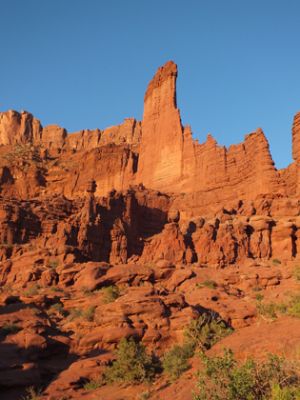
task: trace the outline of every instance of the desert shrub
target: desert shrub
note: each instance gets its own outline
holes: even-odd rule
[[[300,294],[296,294],[296,295],[291,296],[291,298],[287,305],[287,314],[294,317],[300,318]]]
[[[200,288],[206,287],[212,289],[216,289],[218,285],[217,284],[214,280],[206,280],[202,282],[197,284],[197,287]]]
[[[40,286],[36,284],[33,284],[27,288],[24,292],[24,295],[27,296],[33,296],[38,294],[39,292]]]
[[[300,318],[300,294],[295,294],[290,296],[290,298],[287,302],[283,303],[274,303],[276,302],[265,303],[261,301],[258,301],[257,306],[257,310],[259,314],[263,316],[268,318],[275,319],[281,314],[286,314],[295,317]]]
[[[212,346],[223,338],[227,336],[232,332],[232,328],[229,327],[221,318],[216,316],[212,313],[204,313],[196,319],[191,320],[191,321],[185,330],[184,333],[186,343],[190,344],[193,348],[208,349],[212,347]]]
[[[91,306],[89,307],[85,310],[83,312],[83,318],[90,322],[94,320],[94,317],[96,308],[95,306]]]
[[[264,295],[260,293],[258,293],[257,295],[256,293],[255,299],[259,302],[260,302],[264,299]]]
[[[56,259],[50,259],[49,261],[48,259],[47,267],[52,269],[56,269],[58,267],[59,263],[60,262]]]
[[[66,316],[67,314],[67,313],[64,309],[63,304],[58,302],[58,303],[53,304],[49,309],[49,313],[52,314],[58,314],[62,316]]]
[[[147,391],[140,393],[138,396],[138,400],[146,400],[150,399],[150,395],[151,395],[149,391]]]
[[[101,291],[103,294],[103,299],[104,303],[110,303],[114,301],[120,296],[120,292],[118,286],[114,285],[110,285],[112,286],[105,287],[101,289]]]
[[[92,290],[86,287],[83,287],[81,290],[82,294],[87,297],[90,296],[92,296],[94,293]]]
[[[293,274],[294,278],[298,281],[300,281],[300,267],[298,264],[294,269]]]
[[[126,382],[137,383],[145,381],[149,381],[153,379],[157,368],[157,364],[153,357],[147,354],[144,345],[136,341],[132,337],[128,339],[124,338],[119,342],[116,354],[116,359],[111,366],[107,368],[104,374],[105,380],[108,382]]]
[[[194,400],[292,400],[296,400],[297,392],[300,382],[300,378],[295,367],[280,357],[270,354],[267,360],[259,363],[250,358],[241,364],[237,363],[231,350],[225,349],[223,356],[210,358],[203,354],[201,356],[204,368],[198,374],[197,390],[194,396]]]
[[[275,258],[275,259],[272,260],[272,261],[274,265],[278,265],[282,263],[281,262],[280,260]]]
[[[83,310],[79,308],[73,308],[69,311],[68,320],[72,321],[76,319],[81,318],[83,315]]]
[[[23,329],[18,325],[14,323],[5,323],[1,328],[1,332],[6,336],[10,334],[14,334],[19,332],[19,331]]]
[[[167,352],[165,354],[162,361],[163,371],[172,379],[170,380],[175,380],[179,378],[181,374],[190,368],[189,361],[188,363],[189,358],[193,355],[193,349],[188,345],[178,346],[180,345],[176,345]]]
[[[92,379],[87,382],[83,385],[83,388],[88,391],[93,390],[95,390],[103,386],[104,384],[104,382],[102,378],[98,378],[100,379]]]
[[[61,288],[59,288],[55,286],[51,286],[50,289],[52,292],[58,292],[56,293],[60,292],[63,292],[63,289]]]
[[[94,320],[94,316],[96,308],[95,306],[91,306],[86,309],[76,308],[71,309],[68,316],[68,319],[72,321],[76,319],[81,318],[91,322],[92,321]]]

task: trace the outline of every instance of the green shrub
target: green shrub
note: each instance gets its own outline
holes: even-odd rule
[[[27,296],[33,296],[38,294],[39,292],[40,286],[36,284],[33,284],[27,288],[24,292],[24,295]]]
[[[150,399],[150,393],[149,391],[145,391],[145,392],[140,393],[138,397],[138,400],[146,400]]]
[[[233,330],[220,318],[210,313],[204,313],[196,319],[192,319],[190,323],[184,331],[185,341],[195,348],[208,349],[223,338],[229,335]]]
[[[290,298],[286,303],[273,303],[275,302],[265,303],[261,301],[258,301],[257,306],[257,310],[259,314],[263,316],[268,318],[275,319],[281,314],[286,314],[295,317],[300,318],[300,294],[293,294]]]
[[[83,310],[79,308],[72,308],[69,312],[68,318],[71,322],[72,321],[76,319],[81,318],[83,315]]]
[[[258,295],[257,293],[255,297],[258,302],[261,302],[264,298],[264,296],[260,293],[258,293]]]
[[[164,356],[162,362],[163,369],[166,374],[172,379],[170,380],[175,380],[179,378],[181,374],[190,368],[189,361],[188,363],[189,358],[193,355],[193,348],[187,345],[180,346],[176,345],[170,349]]]
[[[85,310],[84,310],[83,314],[83,318],[90,322],[94,320],[94,316],[96,308],[95,306],[91,306],[89,307]]]
[[[203,354],[201,355],[204,368],[198,374],[197,391],[194,395],[194,400],[297,400],[297,388],[299,388],[300,378],[294,366],[278,356],[270,355],[267,361],[258,363],[252,359],[247,360],[241,364],[237,363],[231,350],[225,349],[223,356],[210,358]]]
[[[67,314],[67,312],[65,311],[62,303],[54,303],[49,309],[49,313],[52,314],[59,314],[61,316],[65,317]]]
[[[85,383],[83,387],[86,391],[95,390],[103,386],[104,384],[104,383],[103,379],[99,378],[100,379],[92,379]]]
[[[120,296],[120,292],[118,286],[112,285],[111,286],[105,287],[101,289],[101,291],[103,294],[103,302],[107,304],[108,303],[110,303],[114,301]]]
[[[196,286],[199,288],[207,287],[208,288],[212,289],[216,289],[218,285],[217,284],[214,280],[206,280],[202,282],[197,284]]]
[[[287,305],[287,314],[294,317],[300,318],[300,294],[296,294],[298,295],[293,295]]]
[[[272,386],[272,394],[270,400],[299,400],[300,398],[300,388],[294,387],[285,387],[281,388],[280,385],[276,384]]]
[[[277,303],[272,302],[268,303],[265,303],[261,301],[260,300],[257,304],[257,310],[260,315],[273,320],[277,318],[278,316],[278,308],[276,304]]]
[[[275,258],[275,259],[272,260],[273,264],[276,265],[280,265],[281,263],[281,261],[280,260]]]
[[[59,263],[60,262],[56,259],[50,259],[49,261],[48,259],[47,267],[52,269],[56,269],[58,267]]]
[[[107,382],[124,382],[139,383],[145,381],[149,381],[153,379],[156,371],[157,366],[153,357],[147,354],[143,344],[136,342],[132,337],[128,339],[124,338],[119,342],[116,354],[116,359],[112,364],[105,372],[104,376]]]
[[[298,281],[300,281],[300,267],[298,264],[294,269],[293,274],[294,278]]]
[[[94,320],[94,316],[96,308],[95,306],[91,306],[84,310],[79,308],[74,308],[69,312],[68,319],[72,321],[76,319],[81,318],[91,322],[92,321]]]

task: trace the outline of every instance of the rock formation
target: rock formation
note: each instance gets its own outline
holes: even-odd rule
[[[292,355],[299,344],[300,323],[290,311],[291,298],[299,289],[300,231],[300,112],[295,117],[293,127],[293,163],[283,170],[275,169],[266,137],[260,128],[246,136],[244,142],[227,148],[219,145],[210,134],[203,144],[193,139],[191,128],[182,126],[176,99],[177,65],[168,61],[155,75],[148,87],[145,96],[143,120],[125,119],[122,124],[104,129],[84,130],[70,134],[62,127],[51,125],[44,127],[28,112],[11,111],[0,113],[0,349],[0,398],[6,400],[16,399],[26,395],[26,388],[33,386],[43,388],[41,400],[109,398],[132,400],[145,390],[145,386],[123,387],[98,386],[92,394],[87,383],[95,383],[103,371],[114,359],[116,346],[123,337],[136,337],[158,356],[174,345],[184,343],[186,329],[192,321],[204,315],[231,326],[236,331],[221,343],[229,343],[242,359],[249,348],[262,353],[270,347]],[[159,383],[151,386],[151,399],[191,400],[193,374],[187,371],[181,387],[177,382],[167,386],[164,376],[157,377]],[[262,312],[262,302],[283,302],[274,325]],[[286,324],[292,327],[286,337]],[[274,331],[274,347],[270,339]],[[241,349],[240,338],[245,341]]]

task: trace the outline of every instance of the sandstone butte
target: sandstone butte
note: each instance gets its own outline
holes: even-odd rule
[[[90,388],[84,384],[95,381],[115,356],[115,349],[122,337],[136,336],[150,350],[161,356],[167,349],[184,341],[184,332],[190,321],[206,313],[216,315],[233,328],[233,333],[216,344],[209,352],[216,353],[223,347],[231,347],[239,360],[249,356],[263,357],[269,351],[292,358],[300,347],[300,319],[282,311],[271,317],[262,313],[262,304],[289,303],[300,288],[300,112],[295,116],[292,129],[293,163],[283,170],[277,170],[271,156],[267,139],[260,128],[246,136],[244,142],[227,148],[219,145],[210,134],[203,144],[193,139],[190,127],[182,125],[176,102],[177,65],[170,60],[156,72],[145,93],[143,121],[127,118],[121,125],[101,130],[85,130],[68,134],[64,128],[54,125],[44,127],[31,113],[10,111],[0,113],[0,355],[0,398],[4,400],[20,399],[29,387],[42,388],[39,399],[88,399],[127,400],[147,398],[154,399],[191,400],[199,362],[196,356],[190,360],[191,368],[178,380],[168,385],[165,374],[159,375],[153,384],[123,385],[116,384]],[[118,286],[119,298],[107,302],[104,288]]]

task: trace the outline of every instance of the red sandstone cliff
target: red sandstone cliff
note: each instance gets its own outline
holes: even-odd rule
[[[222,203],[236,199],[254,199],[260,195],[290,196],[298,193],[300,185],[299,179],[299,144],[300,140],[299,113],[295,117],[293,128],[293,155],[295,162],[285,170],[277,171],[270,154],[268,142],[261,128],[246,136],[244,142],[227,148],[219,145],[210,134],[202,144],[192,138],[192,133],[189,127],[182,128],[179,111],[176,105],[176,89],[177,65],[170,61],[159,69],[150,83],[145,94],[144,113],[142,122],[127,118],[123,124],[103,130],[85,130],[68,135],[65,129],[54,125],[42,127],[39,121],[27,112],[18,113],[14,111],[0,113],[0,151],[9,155],[6,162],[2,162],[2,190],[22,198],[37,193],[63,193],[70,198],[83,195],[86,180],[93,179],[97,182],[97,195],[106,195],[111,189],[121,190],[128,189],[130,185],[142,183],[148,188],[177,193],[185,193],[193,207]],[[13,156],[18,145],[20,154],[25,147],[28,154],[26,164],[27,168]],[[28,178],[31,187],[25,190],[20,182],[20,176]],[[30,163],[30,151],[41,158],[34,163]]]

